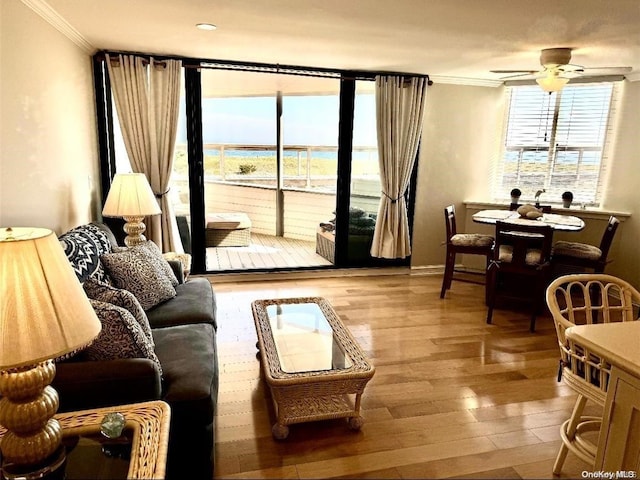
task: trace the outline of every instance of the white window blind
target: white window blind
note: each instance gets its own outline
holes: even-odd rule
[[[495,200],[502,201],[509,200],[511,188],[519,188],[522,192],[521,202],[533,201],[536,191],[546,189],[540,199],[541,203],[560,203],[563,191],[572,191],[576,204],[599,205],[603,192],[603,180],[606,169],[609,132],[612,128],[614,83],[604,83],[567,85],[560,92],[546,93],[537,86],[516,86],[506,88],[509,99],[503,153],[495,170]]]

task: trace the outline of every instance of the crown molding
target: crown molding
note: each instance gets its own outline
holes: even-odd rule
[[[633,72],[629,74],[627,74],[625,75],[625,79],[631,82],[633,82],[640,81],[640,72]]]
[[[433,75],[429,75],[429,79],[435,83],[448,84],[471,86],[495,87],[499,87],[503,85],[503,81],[498,80],[476,79],[470,78],[456,77]]]
[[[72,26],[59,14],[44,0],[21,0],[25,5],[45,20],[88,54],[92,55],[98,50],[90,43]]]

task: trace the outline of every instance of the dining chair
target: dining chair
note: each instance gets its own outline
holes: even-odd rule
[[[544,300],[544,292],[550,269],[550,259],[553,230],[551,226],[545,224],[535,225],[496,221],[495,242],[492,259],[489,264],[487,272],[487,296],[488,302],[487,323],[491,323],[494,309],[497,299],[506,299],[527,300],[531,303],[532,309],[530,324],[530,331],[535,332],[535,321]]]
[[[610,216],[609,220],[602,237],[599,247],[588,244],[575,242],[559,241],[555,243],[552,252],[552,266],[564,265],[576,267],[584,269],[592,269],[594,273],[603,273],[606,265],[609,261],[607,259],[612,242],[620,222],[615,216]]]
[[[637,307],[640,302],[640,293],[626,281],[609,275],[588,273],[565,275],[554,280],[546,289],[546,302],[554,321],[561,358],[558,375],[558,381],[563,380],[578,396],[570,418],[561,425],[560,432],[562,443],[553,467],[553,474],[560,474],[569,450],[594,468],[597,446],[589,440],[589,436],[599,432],[602,422],[602,417],[582,415],[588,400],[603,408],[605,404],[611,367],[607,360],[596,355],[586,346],[577,344],[566,336],[566,329],[576,325],[638,320]]]
[[[448,205],[444,210],[446,233],[446,253],[445,268],[440,298],[444,298],[446,291],[451,288],[451,284],[454,277],[456,254],[465,254],[482,255],[486,257],[486,263],[487,267],[490,258],[494,242],[494,238],[489,235],[470,233],[458,233],[457,230],[455,209],[455,205]]]

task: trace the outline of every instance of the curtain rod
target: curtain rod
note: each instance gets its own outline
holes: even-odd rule
[[[377,75],[403,76],[407,77],[426,78],[428,86],[433,84],[428,75],[404,72],[331,69],[320,67],[312,67],[235,61],[160,55],[154,55],[137,52],[117,51],[99,51],[93,58],[105,60],[106,54],[115,55],[119,54],[139,56],[148,61],[152,58],[156,61],[169,60],[181,60],[184,68],[197,69],[205,68],[224,69],[270,73],[275,73],[317,77],[340,78],[355,80],[374,80]]]

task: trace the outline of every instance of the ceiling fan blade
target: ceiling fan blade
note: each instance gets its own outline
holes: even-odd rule
[[[619,74],[619,75],[628,73],[632,71],[632,67],[585,67],[583,70],[585,74],[590,75],[614,75]]]
[[[507,80],[525,77],[529,77],[534,78],[531,76],[534,76],[540,72],[538,71],[519,71],[523,73],[519,73],[514,75],[509,75],[502,77],[500,77],[500,80]]]
[[[491,70],[490,73],[505,74],[534,74],[538,72],[537,70]]]

